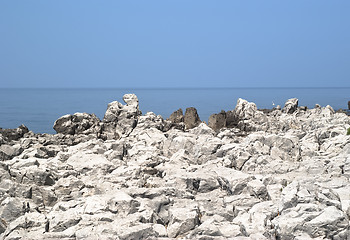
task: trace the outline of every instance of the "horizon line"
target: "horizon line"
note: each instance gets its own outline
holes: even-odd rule
[[[0,87],[0,89],[7,90],[7,89],[28,90],[26,89],[33,90],[92,90],[96,89],[101,90],[153,90],[209,90],[214,89],[212,90],[229,89],[333,89],[350,88],[350,86],[346,86],[322,87],[302,87],[298,86],[290,87],[282,87],[276,86],[278,87]]]

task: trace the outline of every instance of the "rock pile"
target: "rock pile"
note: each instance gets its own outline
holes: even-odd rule
[[[330,106],[311,109],[299,107],[297,98],[288,100],[283,109],[275,109],[267,113],[258,111],[255,104],[239,98],[234,110],[211,115],[208,125],[201,122],[194,107],[187,109],[184,116],[181,109],[173,113],[167,121],[151,112],[141,116],[136,95],[128,94],[124,96],[125,105],[115,101],[109,104],[103,120],[98,119],[94,114],[79,113],[63,116],[54,123],[55,135],[31,133],[24,125],[12,130],[0,130],[0,239],[163,239],[172,238],[209,239],[346,239],[350,237],[349,223],[350,209],[350,137],[345,132],[350,126],[350,119],[345,113],[335,113]]]

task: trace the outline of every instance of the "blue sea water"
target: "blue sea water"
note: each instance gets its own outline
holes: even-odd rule
[[[26,125],[29,129],[36,133],[55,133],[52,127],[56,119],[66,114],[72,114],[79,112],[95,113],[98,117],[102,119],[106,110],[108,102],[119,101],[123,103],[122,96],[127,93],[134,93],[138,96],[140,104],[140,109],[144,114],[150,111],[168,118],[172,112],[180,108],[184,110],[188,107],[195,107],[198,111],[201,120],[207,121],[211,114],[234,109],[238,98],[242,98],[256,103],[258,108],[272,108],[274,104],[283,106],[287,99],[295,97],[299,99],[299,106],[307,106],[311,108],[316,104],[323,106],[330,105],[335,109],[347,109],[347,103],[350,99],[350,88],[219,88],[215,89],[0,89],[0,128],[15,128],[22,124]]]

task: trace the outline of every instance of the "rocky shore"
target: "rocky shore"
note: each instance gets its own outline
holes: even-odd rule
[[[123,98],[125,104],[114,102],[110,103],[102,121],[93,114],[77,113],[60,117],[53,126],[58,134],[35,134],[22,125],[16,129],[0,129],[0,239],[166,239],[170,238],[189,239],[350,239],[349,219],[350,215],[350,136],[346,133],[350,125],[350,117],[343,113],[337,113],[329,106],[310,109],[298,106],[298,99],[289,99],[283,108],[277,108],[270,111],[259,111],[254,103],[239,98],[234,109],[211,115],[207,124],[200,120],[195,108],[175,111],[168,120],[150,112],[143,115],[139,109],[138,98],[133,94],[126,94]]]

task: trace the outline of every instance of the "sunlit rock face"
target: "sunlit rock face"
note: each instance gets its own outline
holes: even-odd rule
[[[242,99],[229,111],[214,112],[207,124],[200,121],[196,108],[188,108],[184,115],[181,109],[176,111],[166,120],[152,112],[141,115],[136,94],[126,94],[123,98],[125,105],[115,101],[108,105],[104,118],[100,120],[93,114],[77,113],[59,118],[54,125],[57,135],[35,134],[22,125],[16,129],[0,129],[0,239],[172,239],[176,238],[205,239],[349,239],[350,187],[350,136],[346,135],[350,120],[344,113],[337,113],[329,106],[310,109],[298,107],[298,99],[289,99],[282,110],[278,108],[263,112],[257,109],[255,104]]]

